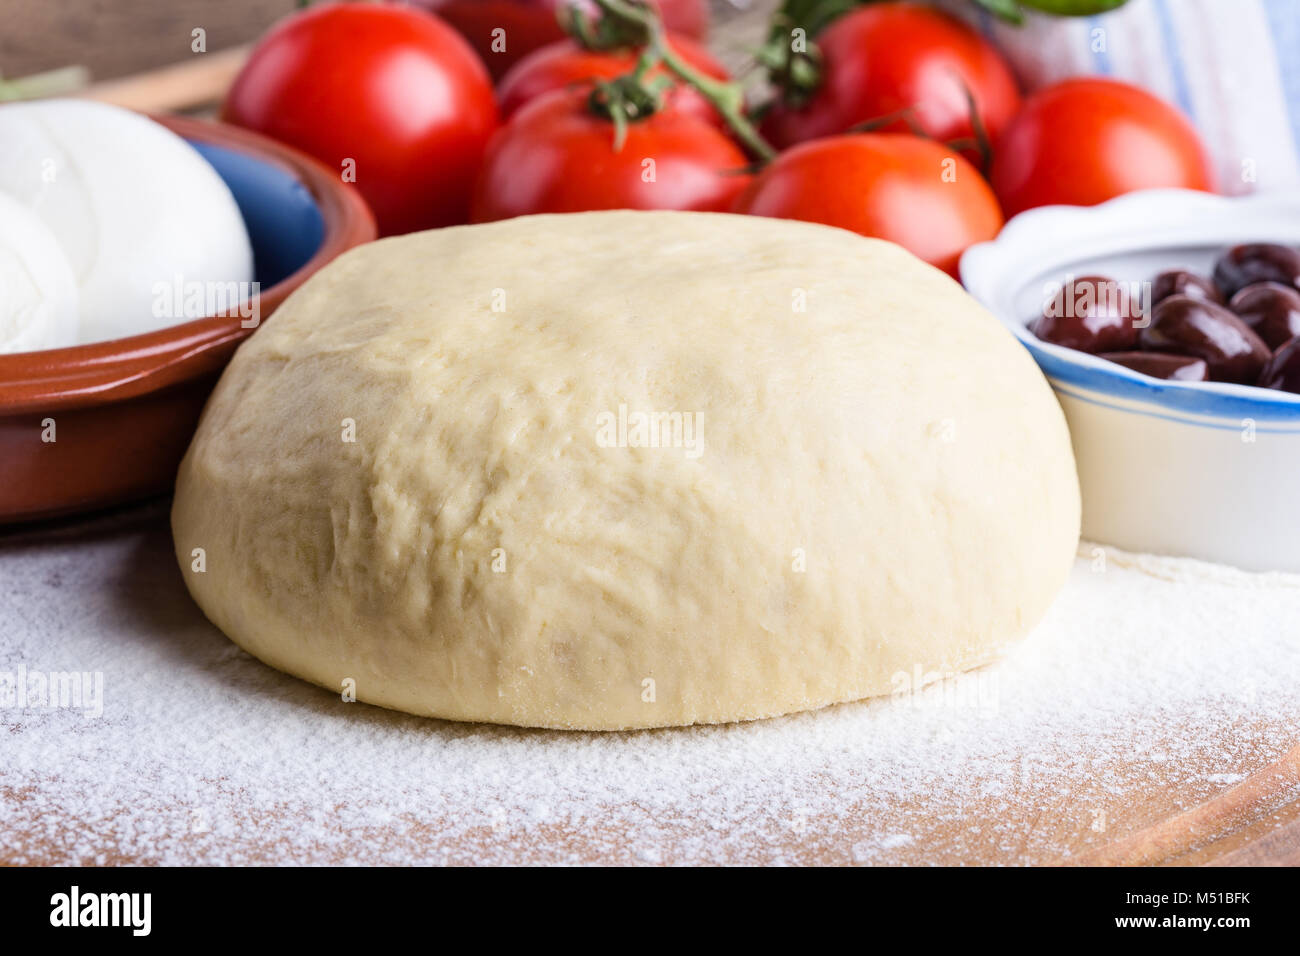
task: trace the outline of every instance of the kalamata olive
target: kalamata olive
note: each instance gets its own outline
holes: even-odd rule
[[[1224,300],[1228,300],[1244,287],[1257,282],[1271,281],[1293,286],[1300,282],[1300,254],[1290,247],[1271,243],[1251,243],[1234,246],[1224,252],[1215,264],[1213,278]]]
[[[1157,274],[1152,283],[1151,299],[1152,305],[1156,304],[1174,294],[1181,294],[1221,304],[1222,300],[1219,291],[1209,279],[1186,270],[1178,269],[1170,269]]]
[[[1254,385],[1272,353],[1260,337],[1232,312],[1222,306],[1181,295],[1173,295],[1153,308],[1150,325],[1139,331],[1139,342],[1143,350],[1190,355],[1206,361],[1210,380]]]
[[[1133,351],[1100,353],[1099,357],[1155,378],[1182,381],[1205,381],[1208,377],[1208,368],[1204,360],[1190,356],[1156,352]]]
[[[1132,349],[1136,345],[1137,331],[1133,323],[1138,316],[1122,283],[1103,276],[1084,276],[1066,282],[1059,293],[1045,304],[1042,315],[1033,321],[1031,329],[1038,338],[1065,347],[1086,352],[1121,351]]]
[[[1261,387],[1300,393],[1300,338],[1293,338],[1274,354],[1263,370],[1258,383]]]
[[[1232,297],[1228,307],[1261,337],[1271,350],[1275,351],[1300,333],[1300,293],[1292,287],[1273,282],[1259,282],[1245,287]]]

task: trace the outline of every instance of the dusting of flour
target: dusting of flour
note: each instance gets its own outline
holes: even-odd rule
[[[1213,796],[1285,752],[1300,738],[1300,576],[1247,574],[1203,563],[1082,548],[1073,576],[1047,620],[1001,663],[908,694],[741,725],[610,734],[533,731],[425,720],[350,702],[264,667],[227,641],[191,604],[172,556],[164,505],[155,504],[84,522],[7,533],[0,540],[0,673],[102,673],[103,713],[96,718],[73,708],[0,706],[0,862],[579,863],[827,862],[876,863],[1040,862],[1145,824],[1153,793],[1176,808]]]

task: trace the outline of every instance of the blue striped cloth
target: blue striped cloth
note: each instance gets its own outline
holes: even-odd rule
[[[1106,75],[1140,85],[1180,108],[1199,128],[1216,164],[1220,190],[1233,195],[1265,189],[1300,188],[1300,0],[1133,0],[1111,13],[1085,18],[1062,18],[1030,13],[1022,28],[999,22],[967,0],[940,0],[941,6],[975,24],[1005,52],[1028,92],[1075,74]]]

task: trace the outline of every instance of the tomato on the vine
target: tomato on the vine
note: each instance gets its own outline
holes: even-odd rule
[[[566,35],[559,21],[559,11],[579,0],[415,0],[418,4],[438,14],[464,36],[476,50],[494,78],[499,79],[521,58],[544,45],[563,39]],[[706,0],[652,0],[666,28],[672,32],[702,41],[708,29],[708,12]],[[589,12],[595,12],[595,4],[583,2],[582,7]]]
[[[1004,222],[993,192],[975,167],[942,143],[908,134],[864,133],[829,137],[800,144],[779,155],[740,196],[734,210],[741,213],[818,222],[897,243],[922,259],[956,277],[960,253],[974,243],[994,238]]]
[[[995,47],[974,30],[953,17],[932,8],[912,2],[873,3],[839,17],[813,39],[822,54],[819,83],[805,104],[777,102],[765,118],[762,132],[779,147],[839,133],[870,122],[888,120],[873,128],[884,133],[916,131],[938,140],[976,139],[979,132],[972,122],[972,109],[977,113],[985,135],[994,144],[1020,105],[1020,94],[1012,72]],[[974,158],[980,154],[969,147],[962,154]],[[907,110],[915,129],[898,113]]]
[[[474,194],[471,215],[476,223],[529,214],[612,209],[662,209],[720,211],[727,209],[749,178],[744,172],[749,160],[719,128],[691,113],[669,107],[627,124],[624,143],[615,146],[616,125],[592,109],[590,88],[548,92],[527,104],[492,138]]]
[[[638,51],[627,48],[601,51],[587,50],[570,38],[537,49],[516,63],[498,84],[497,95],[503,116],[508,119],[524,104],[544,93],[593,81],[610,79],[630,72],[636,66]],[[668,35],[668,44],[687,63],[705,75],[720,80],[728,80],[727,70],[703,46],[684,36]],[[670,105],[705,119],[718,122],[718,113],[694,88],[680,84],[670,92]],[[671,74],[660,65],[650,72],[648,80]]]
[[[354,173],[356,187],[370,204],[382,234],[389,235],[466,221],[468,196],[489,137],[498,125],[497,107],[488,76],[472,50],[451,28],[426,12],[405,7],[367,3],[340,3],[313,7],[282,20],[258,43],[232,86],[222,110],[222,119],[269,135],[317,157],[341,173]]]
[[[1033,94],[1005,133],[994,157],[991,180],[1008,217],[1031,207],[1052,204],[1092,205],[1139,188],[1177,187],[1213,191],[1213,172],[1196,128],[1173,107],[1140,88],[1114,80],[1094,77],[1069,79]]]

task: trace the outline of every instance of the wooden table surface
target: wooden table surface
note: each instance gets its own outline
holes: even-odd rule
[[[192,31],[201,27],[206,33],[207,51],[214,52],[244,44],[259,36],[271,23],[295,9],[294,0],[0,0],[0,76],[13,78],[72,65],[85,65],[96,83],[192,59]]]

